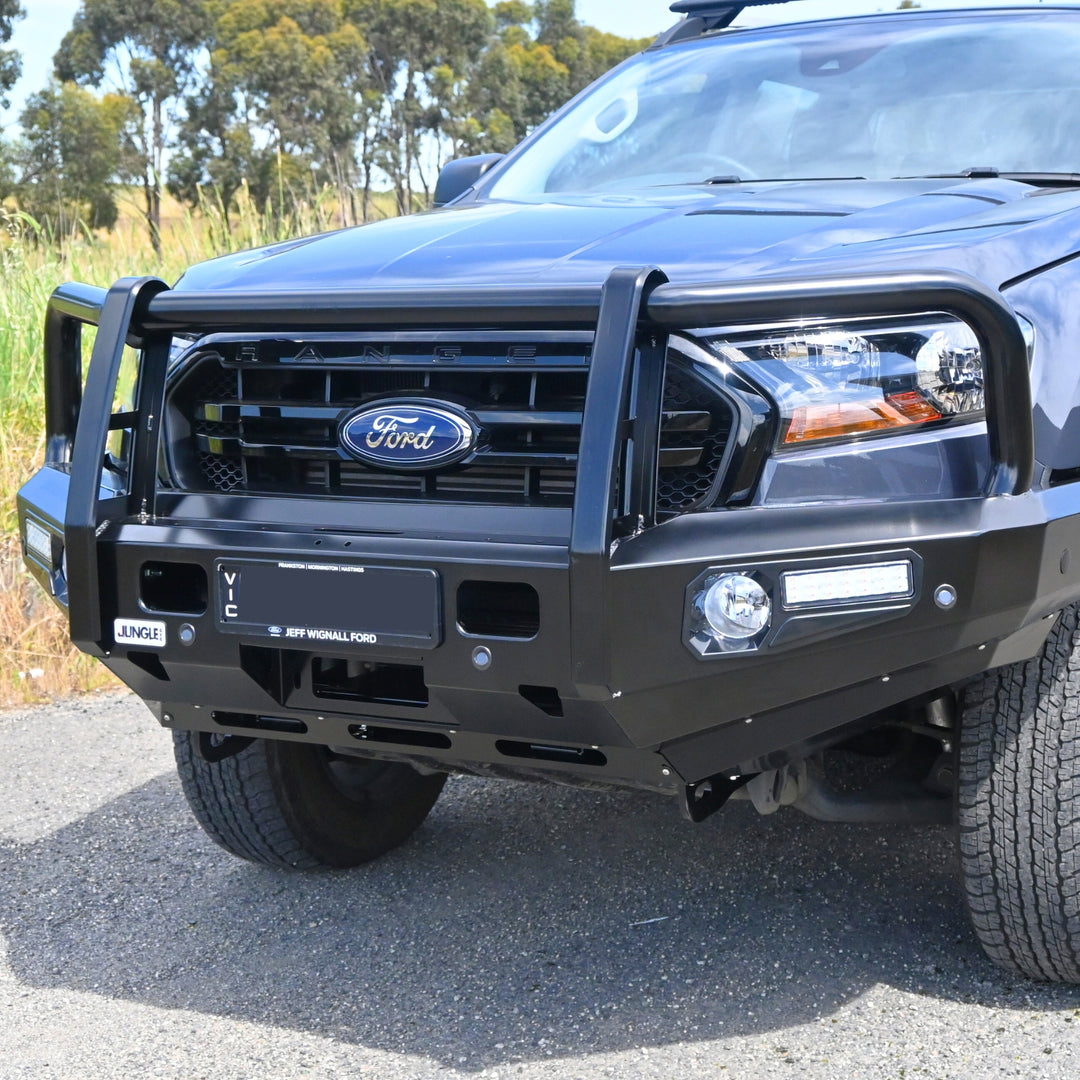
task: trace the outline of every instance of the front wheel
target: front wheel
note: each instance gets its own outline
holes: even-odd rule
[[[1033,659],[988,673],[966,689],[961,725],[958,778],[958,811],[960,854],[968,903],[975,929],[985,952],[1000,965],[1037,980],[1080,983],[1080,638],[1076,605],[1062,611],[1041,652]]]
[[[446,777],[443,773],[423,775],[406,764],[378,762],[337,754],[327,747],[269,739],[255,739],[240,752],[216,762],[207,761],[197,751],[198,732],[173,731],[174,749],[181,785],[192,812],[206,833],[227,851],[250,861],[284,869],[304,870],[351,867],[370,861],[404,842],[421,825],[442,790]]]

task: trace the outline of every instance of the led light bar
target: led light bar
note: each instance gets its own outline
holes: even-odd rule
[[[52,545],[51,536],[49,532],[31,520],[26,519],[25,538],[27,549],[51,567],[52,561]]]
[[[856,600],[872,600],[910,597],[913,591],[912,563],[908,560],[894,562],[866,564],[841,568],[801,571],[789,571],[782,574],[783,604],[787,607],[828,604]]]

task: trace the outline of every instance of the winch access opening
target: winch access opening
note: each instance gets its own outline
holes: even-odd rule
[[[414,665],[378,663],[354,659],[315,657],[312,661],[312,687],[315,697],[390,705],[400,705],[422,708],[429,704],[429,691],[424,679],[423,666]]]

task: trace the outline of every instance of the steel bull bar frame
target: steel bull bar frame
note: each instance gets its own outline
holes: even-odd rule
[[[1032,413],[1027,347],[1015,314],[1000,294],[968,276],[952,272],[901,272],[708,284],[673,284],[655,267],[613,269],[603,286],[410,288],[319,292],[201,292],[173,290],[156,278],[124,278],[107,291],[78,283],[60,286],[49,301],[45,331],[47,462],[71,468],[64,526],[71,638],[81,650],[102,657],[110,647],[101,620],[97,539],[109,522],[128,517],[154,518],[159,437],[171,337],[175,332],[377,330],[381,328],[594,329],[595,337],[582,425],[578,475],[569,545],[573,682],[584,699],[611,700],[606,591],[613,542],[654,523],[656,453],[667,331],[775,321],[895,315],[939,311],[964,319],[975,331],[983,352],[991,466],[985,486],[985,496],[1021,495],[1031,487],[1034,464]],[[109,431],[131,429],[133,441],[126,496],[104,497],[99,485]],[[134,412],[110,415],[126,344],[142,351]],[[81,326],[98,326],[83,393]]]

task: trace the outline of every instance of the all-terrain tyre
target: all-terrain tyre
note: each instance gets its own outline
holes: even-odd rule
[[[240,752],[216,762],[207,761],[197,751],[198,733],[173,731],[174,751],[183,792],[199,824],[214,841],[231,853],[256,863],[284,869],[303,870],[352,867],[372,860],[404,842],[421,825],[440,794],[447,775],[441,773],[423,775],[406,764],[377,762],[335,754],[330,748],[271,739],[255,739]]]
[[[1080,638],[1076,605],[1062,611],[1041,652],[1034,659],[990,672],[968,687],[964,696],[959,745],[958,784],[959,847],[968,904],[978,938],[989,957],[1005,968],[1043,981],[1080,982]]]

